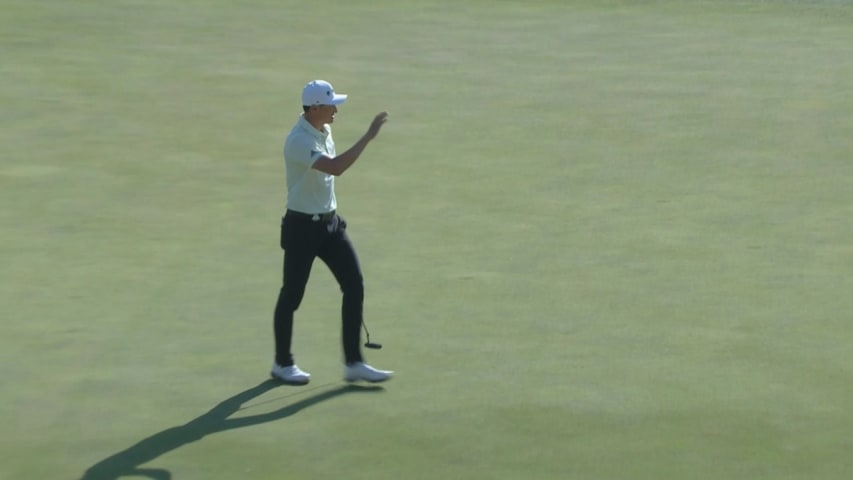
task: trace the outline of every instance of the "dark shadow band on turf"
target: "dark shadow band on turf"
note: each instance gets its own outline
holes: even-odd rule
[[[229,430],[251,426],[286,418],[308,407],[344,394],[353,393],[375,393],[385,390],[380,386],[346,385],[318,393],[276,410],[261,414],[229,419],[228,417],[238,411],[247,409],[245,403],[283,384],[279,381],[268,380],[234,395],[222,401],[207,412],[183,425],[170,428],[150,436],[128,448],[104,459],[87,469],[81,480],[115,480],[121,477],[144,477],[156,480],[172,480],[172,475],[169,470],[154,468],[140,468],[140,466],[183,446],[199,440],[208,435]]]

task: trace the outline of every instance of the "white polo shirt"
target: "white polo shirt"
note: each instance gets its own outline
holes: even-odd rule
[[[310,214],[319,214],[331,212],[336,209],[336,199],[334,191],[334,176],[312,168],[313,163],[322,155],[332,158],[336,156],[334,143],[329,125],[324,125],[324,132],[317,131],[301,114],[299,119],[287,137],[285,142],[283,151],[285,162],[287,189],[287,209]]]

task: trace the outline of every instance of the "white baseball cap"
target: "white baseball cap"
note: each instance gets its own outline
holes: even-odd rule
[[[302,94],[302,102],[303,106],[321,105],[338,105],[343,103],[347,98],[347,94],[335,94],[333,86],[330,83],[323,80],[314,80],[305,85]]]

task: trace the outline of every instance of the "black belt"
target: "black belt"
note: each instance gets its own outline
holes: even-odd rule
[[[328,213],[310,214],[287,209],[286,214],[292,216],[299,218],[309,219],[315,222],[321,221],[326,222],[334,218],[336,214],[334,210]]]

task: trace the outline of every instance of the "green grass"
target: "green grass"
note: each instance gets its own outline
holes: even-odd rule
[[[844,479],[850,475],[853,422],[853,299],[853,85],[853,5],[840,1],[534,1],[312,2],[140,1],[38,2],[4,2],[0,74],[0,479],[59,479],[170,478],[178,480],[313,478],[392,479]],[[351,97],[338,115],[334,133],[341,152],[359,137],[376,111],[390,110],[392,119],[356,166],[338,181],[338,197],[366,271],[368,325],[385,350],[369,353],[370,362],[399,372],[383,389],[346,389],[340,381],[339,296],[331,275],[318,262],[296,321],[295,354],[315,380],[305,388],[262,385],[272,358],[271,315],[281,276],[277,226],[285,201],[281,141],[298,114],[299,88],[311,78],[325,78]]]

